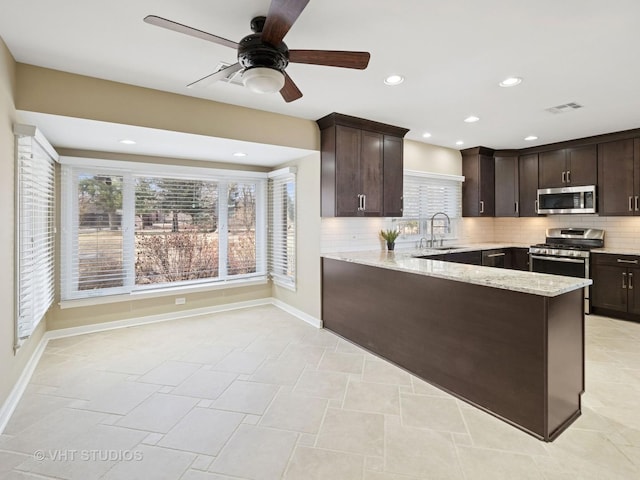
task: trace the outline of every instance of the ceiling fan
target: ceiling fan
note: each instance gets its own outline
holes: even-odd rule
[[[283,39],[304,9],[311,0],[272,0],[266,17],[260,16],[252,19],[251,28],[254,33],[244,37],[239,43],[154,15],[150,15],[144,18],[144,22],[232,48],[237,49],[238,62],[223,68],[188,85],[190,87],[203,82],[214,82],[241,71],[243,84],[253,91],[261,93],[274,93],[279,91],[286,102],[291,102],[302,97],[302,93],[285,71],[287,65],[291,62],[357,69],[366,69],[370,58],[369,52],[310,50],[289,50]]]

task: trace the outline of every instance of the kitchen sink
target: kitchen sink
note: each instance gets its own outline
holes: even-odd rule
[[[427,247],[427,250],[450,250],[455,249],[464,248],[466,247],[453,245],[451,246],[443,246]]]

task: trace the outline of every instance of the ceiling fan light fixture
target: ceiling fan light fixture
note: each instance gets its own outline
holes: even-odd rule
[[[246,70],[242,75],[242,80],[245,87],[256,93],[275,93],[280,91],[283,87],[285,83],[285,78],[283,73],[275,69],[263,67],[254,67]]]

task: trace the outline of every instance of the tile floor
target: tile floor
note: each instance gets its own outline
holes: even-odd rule
[[[189,319],[54,340],[50,342],[26,392],[0,440],[0,479],[180,479],[185,480],[274,479],[302,480],[521,479],[640,479],[640,325],[595,316],[587,317],[587,392],[583,398],[583,416],[552,444],[543,443],[470,406],[325,331],[316,329],[270,305]]]

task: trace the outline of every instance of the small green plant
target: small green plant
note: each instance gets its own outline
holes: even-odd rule
[[[394,243],[397,238],[400,234],[401,233],[397,230],[380,230],[380,235],[386,242],[390,243]]]

